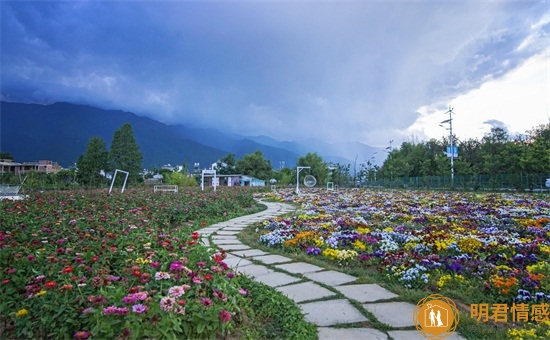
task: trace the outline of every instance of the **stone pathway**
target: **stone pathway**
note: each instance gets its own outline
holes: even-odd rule
[[[305,319],[318,326],[318,339],[383,339],[406,340],[425,339],[415,328],[412,317],[416,305],[405,302],[395,302],[397,295],[376,284],[354,284],[356,277],[303,262],[297,262],[283,256],[270,254],[258,249],[251,248],[238,240],[237,235],[248,225],[294,211],[294,207],[281,203],[262,202],[268,209],[255,214],[244,216],[210,226],[199,231],[203,241],[208,246],[215,246],[226,251],[228,255],[224,262],[236,270],[251,277],[255,280],[272,287],[296,302],[304,314]],[[391,330],[385,332],[360,325],[370,321],[378,321],[388,325]],[[370,320],[356,305],[358,304],[377,319]],[[455,333],[446,338],[450,340],[464,339]],[[333,326],[352,324],[343,328]],[[349,300],[356,301],[355,306]]]

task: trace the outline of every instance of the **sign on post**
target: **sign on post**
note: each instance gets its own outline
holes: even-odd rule
[[[219,184],[219,180],[216,176],[216,170],[208,170],[206,169],[202,171],[201,190],[204,191],[204,181],[205,175],[213,175],[213,179],[212,182],[214,189],[215,192],[216,190],[216,188]],[[209,177],[211,176],[206,176]]]
[[[446,151],[448,159],[449,158],[458,158],[458,146],[453,146],[451,149],[451,146],[447,146]]]

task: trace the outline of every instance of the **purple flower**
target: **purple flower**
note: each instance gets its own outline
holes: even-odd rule
[[[149,307],[142,304],[137,304],[132,307],[132,311],[139,314],[147,312],[149,309]]]
[[[203,306],[208,307],[212,306],[213,304],[212,300],[209,298],[202,298],[201,302]]]
[[[170,271],[179,271],[183,269],[183,267],[182,263],[178,260],[177,260],[173,262],[172,262],[170,266]]]

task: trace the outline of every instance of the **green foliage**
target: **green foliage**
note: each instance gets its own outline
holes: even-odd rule
[[[472,139],[461,141],[455,137],[456,144],[459,148],[459,157],[454,160],[454,172],[456,176],[469,175],[489,175],[518,174],[516,185],[519,189],[522,185],[521,177],[530,174],[531,178],[530,187],[539,185],[542,180],[550,175],[550,122],[537,127],[523,135],[512,137],[503,128],[494,128],[480,140]],[[451,170],[450,161],[444,153],[448,144],[448,139],[445,138],[439,141],[434,139],[419,143],[403,142],[400,148],[393,149],[389,154],[378,174],[379,179],[392,179],[406,177],[448,176]]]
[[[164,182],[167,184],[173,185],[177,185],[181,187],[196,186],[198,185],[196,178],[192,176],[188,176],[187,174],[179,172],[169,172],[171,173],[166,173],[162,176],[164,176]]]
[[[307,156],[300,157],[297,162],[297,166],[308,166],[312,168],[306,172],[304,171],[300,172],[300,181],[303,181],[303,177],[309,174],[315,177],[317,181],[317,185],[323,185],[328,181],[329,177],[329,171],[327,163],[324,162],[321,156],[316,153],[309,153],[305,155]]]
[[[270,161],[265,159],[261,151],[257,149],[253,154],[249,154],[245,155],[240,159],[236,163],[236,171],[242,174],[258,178],[258,179],[269,180],[272,176],[273,169]]]
[[[216,164],[216,169],[218,174],[236,174],[237,172],[237,161],[234,154],[230,153],[220,159]]]
[[[13,157],[11,153],[9,152],[0,152],[0,159],[9,159],[13,160]]]
[[[106,183],[105,177],[100,174],[101,170],[105,171],[108,167],[108,160],[109,154],[107,150],[105,141],[99,137],[95,136],[90,138],[85,153],[79,157],[77,164],[78,170],[78,178],[79,182],[86,186],[93,187],[97,187]]]
[[[139,174],[142,169],[142,161],[143,157],[136,142],[131,124],[126,123],[113,133],[114,134],[110,149],[110,156],[111,170],[118,169],[130,172],[129,179],[130,182],[136,182],[140,178]]]

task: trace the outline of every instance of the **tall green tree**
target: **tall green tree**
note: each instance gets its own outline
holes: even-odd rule
[[[230,153],[220,159],[216,164],[216,169],[218,174],[236,174],[237,165],[237,161],[234,154]]]
[[[115,131],[111,145],[110,152],[110,156],[111,170],[119,169],[129,172],[129,181],[134,182],[141,178],[139,174],[142,170],[142,163],[143,157],[139,147],[135,139],[132,126],[128,123],[124,123],[119,129]]]
[[[260,149],[251,154],[245,155],[237,161],[236,166],[236,171],[246,175],[258,178],[264,180],[268,180],[273,177],[273,169],[270,161],[265,159]]]
[[[77,178],[80,183],[87,186],[95,187],[100,186],[101,182],[105,182],[105,178],[100,173],[101,170],[106,171],[108,167],[108,160],[109,154],[106,148],[106,142],[101,138],[93,135],[90,139],[87,145],[85,153],[78,158],[77,165],[78,171]]]
[[[309,171],[304,171],[306,170],[300,172],[300,181],[303,181],[303,177],[309,174],[315,177],[318,185],[323,185],[327,183],[329,178],[329,171],[328,164],[323,161],[322,157],[315,153],[309,153],[304,156],[299,158],[297,162],[297,166],[308,166],[310,167]]]

